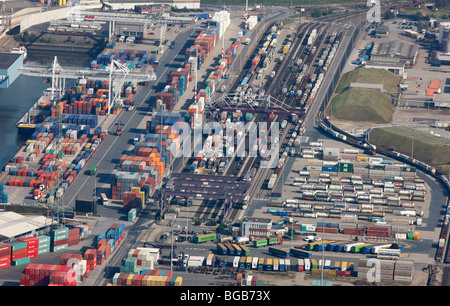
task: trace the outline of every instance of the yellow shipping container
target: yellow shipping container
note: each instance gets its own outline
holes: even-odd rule
[[[357,156],[356,159],[357,162],[369,162],[369,157],[363,156]]]
[[[129,274],[127,278],[126,284],[127,286],[131,286],[132,285],[132,281],[134,274]]]
[[[181,278],[180,276],[176,278],[175,282],[175,286],[182,286],[182,276]]]

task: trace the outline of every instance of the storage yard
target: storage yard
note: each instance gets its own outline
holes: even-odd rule
[[[167,31],[167,41],[156,45],[145,37],[137,42],[119,34],[90,64],[88,76],[77,77],[75,83],[55,89],[63,80],[64,74],[51,79],[53,85],[17,125],[21,132],[28,131],[30,137],[0,173],[0,200],[6,209],[10,204],[43,209],[47,218],[42,221],[12,212],[1,212],[0,220],[0,280],[22,286],[201,286],[367,285],[426,286],[435,262],[446,261],[446,222],[443,218],[446,197],[437,181],[439,172],[396,152],[381,152],[366,139],[360,140],[333,127],[324,115],[327,105],[326,92],[333,91],[356,35],[367,26],[351,27],[338,22],[359,14],[336,14],[308,22],[294,21],[283,26],[281,22],[289,10],[282,8],[265,14],[255,9],[248,17],[241,12],[213,11],[209,14],[190,15],[196,22],[155,26],[152,30]],[[246,131],[239,127],[269,123],[259,128],[255,142],[245,141]],[[113,78],[108,74],[115,66],[124,73]],[[217,128],[231,130],[232,135],[218,135]],[[192,147],[185,136],[193,136]],[[373,275],[373,263],[379,273]],[[219,124],[211,129],[211,121]]]

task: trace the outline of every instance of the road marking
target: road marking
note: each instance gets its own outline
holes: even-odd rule
[[[108,149],[102,156],[98,161],[98,164],[102,162],[103,161],[105,156],[109,153],[110,149],[113,148],[115,143],[118,139],[118,137],[116,137],[113,142]],[[175,57],[174,57],[164,70],[164,71],[156,81],[153,86],[160,82],[161,78],[166,74],[167,69],[168,69],[175,59]],[[151,93],[152,93],[153,89],[150,89],[146,96],[145,97],[139,105],[139,107],[147,100]],[[132,119],[136,116],[137,112],[134,112],[130,118],[123,127],[124,130]],[[83,183],[80,187],[80,189],[83,189],[87,181],[89,181],[89,176]],[[76,193],[68,203],[72,203],[77,195],[77,193]],[[113,125],[119,117],[118,115],[112,123]],[[189,35],[190,36],[195,29],[194,27]],[[94,175],[94,181],[95,179],[96,175],[95,177]],[[181,47],[180,50],[181,52]]]

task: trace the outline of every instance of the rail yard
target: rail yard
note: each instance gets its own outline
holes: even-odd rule
[[[48,96],[38,102],[47,117],[40,122],[31,109],[18,124],[23,129],[35,128],[30,140],[14,155],[0,174],[0,195],[4,206],[0,216],[0,279],[6,284],[25,286],[154,286],[163,287],[198,286],[369,286],[375,284],[399,286],[427,286],[435,276],[436,267],[442,268],[446,277],[448,225],[448,178],[442,171],[395,149],[376,148],[367,136],[359,137],[334,126],[329,110],[334,91],[357,43],[373,24],[361,19],[363,12],[350,6],[344,11],[317,18],[304,18],[293,8],[276,7],[270,13],[257,6],[251,12],[214,10],[203,13],[171,13],[155,19],[130,11],[110,15],[97,10],[87,11],[85,19],[128,21],[130,15],[140,22],[153,22],[149,29],[166,38],[153,40],[147,37],[128,39],[131,35],[110,36],[111,42],[84,73],[62,69],[51,76],[53,88],[72,72],[77,82],[54,103],[55,90],[45,92]],[[7,208],[15,205],[44,211],[44,219],[29,218]],[[120,89],[115,91],[114,67],[122,71]],[[31,74],[42,68],[24,65],[21,71]],[[392,8],[389,2],[382,7],[383,12]]]

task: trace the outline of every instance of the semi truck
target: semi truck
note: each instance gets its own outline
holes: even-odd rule
[[[289,256],[289,250],[282,249],[277,247],[269,247],[269,253],[271,253],[271,254],[279,257],[283,257],[284,258]]]

